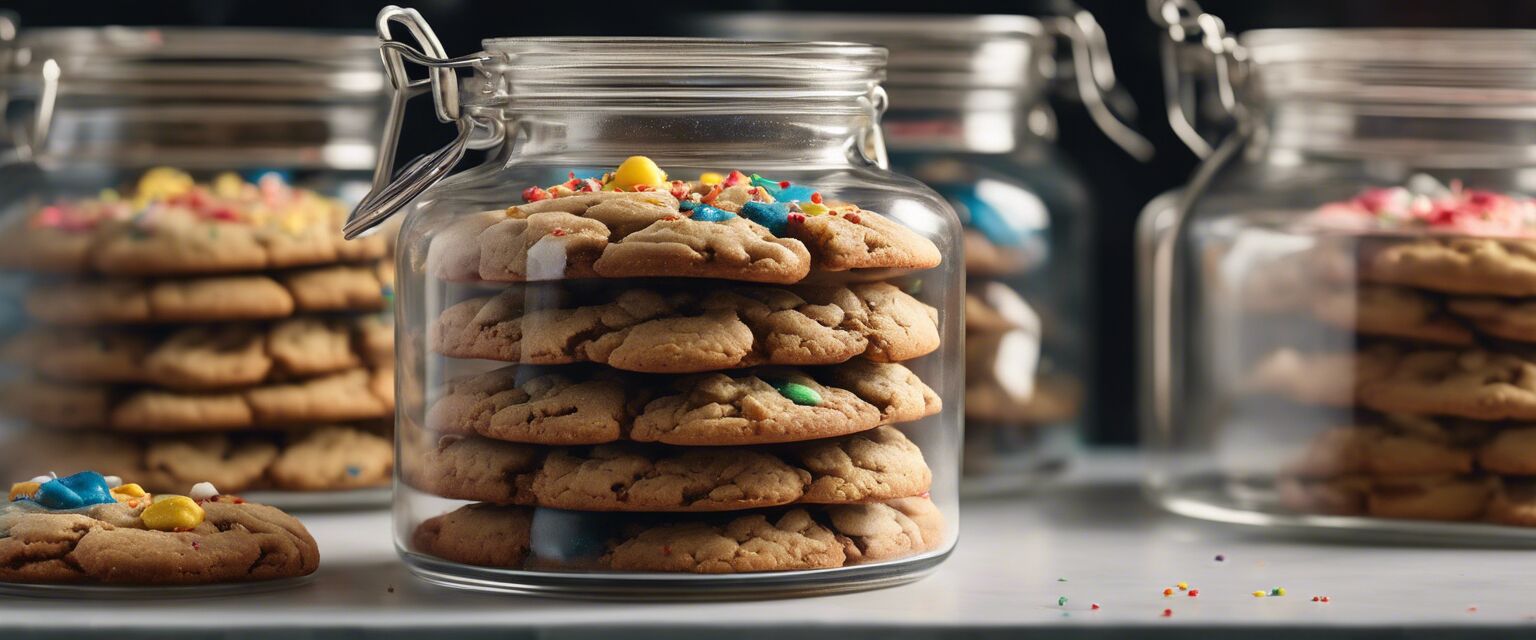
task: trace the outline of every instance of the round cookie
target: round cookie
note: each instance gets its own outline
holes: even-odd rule
[[[1462,350],[1424,350],[1405,353],[1393,366],[1390,374],[1365,381],[1358,387],[1361,403],[1368,408],[1391,413],[1411,413],[1454,416],[1480,420],[1536,420],[1536,362],[1511,353],[1496,353],[1478,349]]]
[[[0,508],[0,582],[42,584],[189,585],[260,581],[308,575],[318,569],[319,555],[316,543],[298,520],[270,506],[248,503],[229,496],[218,496],[195,505],[202,516],[189,530],[157,530],[151,527],[151,502],[147,499],[62,510],[47,509],[32,501],[14,501]]]
[[[433,442],[427,433],[411,434],[416,449],[407,458],[405,477],[413,487],[447,498],[590,511],[721,511],[779,506],[794,503],[859,503],[925,494],[932,478],[919,449],[895,428],[881,427],[866,433],[780,448],[662,448],[614,443],[590,448],[544,448],[462,436],[444,436]]]
[[[1411,286],[1444,293],[1519,297],[1536,295],[1536,243],[1527,240],[1460,237],[1430,237],[1383,248],[1371,256],[1365,268],[1364,277],[1373,282]]]
[[[1499,430],[1477,453],[1478,464],[1485,470],[1497,474],[1524,476],[1536,475],[1536,427],[1526,426],[1512,427]]]
[[[1448,311],[1468,322],[1479,332],[1502,339],[1528,343],[1536,341],[1536,303],[1519,300],[1485,297],[1474,297],[1460,298],[1454,297],[1447,301]]]
[[[360,429],[335,426],[323,426],[292,435],[266,471],[274,488],[303,491],[342,490],[384,485],[389,481],[394,465],[394,445],[389,439]]]
[[[1379,478],[1374,480],[1366,502],[1368,516],[1382,518],[1458,521],[1473,520],[1482,517],[1493,494],[1493,485],[1485,479],[1472,477],[1426,476],[1403,478]]]
[[[928,354],[939,347],[936,311],[887,283],[792,291],[783,289],[742,287],[707,293],[629,289],[607,303],[528,309],[526,291],[514,288],[489,298],[475,298],[448,307],[432,326],[429,340],[432,350],[452,358],[476,358],[533,364],[603,363],[622,370],[653,373],[690,373],[762,365],[832,365],[861,355],[881,362],[898,362]]]
[[[1379,285],[1362,285],[1357,290],[1335,289],[1319,295],[1312,300],[1312,312],[1320,320],[1328,324],[1367,335],[1460,346],[1469,346],[1474,342],[1471,330],[1448,315],[1435,299],[1423,293],[1408,288]]]
[[[1276,350],[1260,360],[1249,375],[1246,385],[1252,391],[1277,395],[1302,404],[1342,407],[1355,406],[1362,387],[1392,374],[1401,357],[1400,350],[1390,345],[1376,344],[1355,353],[1307,353],[1288,348]]]

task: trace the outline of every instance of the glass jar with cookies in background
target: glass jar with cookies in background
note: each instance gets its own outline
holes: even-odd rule
[[[707,17],[700,21],[707,34],[760,40],[807,39],[870,42],[889,48],[889,110],[881,121],[891,169],[922,181],[945,197],[965,225],[966,315],[966,425],[963,490],[970,494],[1027,489],[1065,468],[1079,449],[1092,401],[1089,365],[1093,362],[1088,241],[1093,230],[1094,206],[1086,182],[1056,145],[1054,117],[1046,98],[1063,79],[1082,78],[1069,92],[1077,94],[1106,133],[1139,158],[1151,152],[1145,140],[1119,122],[1108,105],[1116,84],[1098,26],[1089,13],[1061,17],[906,15],[743,13]]]
[[[395,74],[424,63],[436,114],[459,128],[453,145],[399,170],[382,164],[383,185],[360,204],[347,230],[358,233],[404,208],[398,259],[400,335],[396,544],[411,570],[428,581],[468,589],[619,597],[735,598],[842,591],[900,584],[925,575],[947,556],[956,539],[960,418],[962,281],[959,222],[935,192],[877,166],[883,48],[847,43],[759,43],[657,38],[515,38],[486,40],[480,53],[449,59],[415,11],[389,7],[381,16],[385,53]],[[491,149],[486,163],[441,180],[467,147]],[[410,45],[391,37],[391,28],[417,36]]]
[[[1191,34],[1232,85],[1231,135],[1213,145],[1199,137],[1201,116],[1178,113],[1197,151],[1215,148],[1186,191],[1166,199],[1143,225],[1149,292],[1144,320],[1151,322],[1148,441],[1154,455],[1148,486],[1165,506],[1180,513],[1230,522],[1348,531],[1378,536],[1435,537],[1454,543],[1531,539],[1536,521],[1536,378],[1536,326],[1530,313],[1536,290],[1536,206],[1530,136],[1536,129],[1536,32],[1426,30],[1261,30],[1233,38],[1221,33]]]
[[[388,423],[393,411],[393,351],[391,239],[386,233],[346,242],[339,231],[351,206],[368,188],[388,93],[373,37],[290,31],[110,28],[21,30],[3,73],[18,158],[0,172],[0,267],[23,286],[8,296],[25,320],[0,346],[6,379],[0,405],[8,430],[0,470],[17,480],[75,468],[136,479],[148,491],[185,493],[196,482],[211,481],[224,491],[243,492],[276,504],[387,505],[393,455]]]

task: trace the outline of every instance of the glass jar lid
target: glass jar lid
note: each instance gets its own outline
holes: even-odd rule
[[[1277,29],[1246,32],[1239,37],[1252,66],[1258,90],[1268,99],[1295,99],[1458,105],[1503,105],[1536,103],[1536,31],[1512,30],[1417,29]]]
[[[377,57],[377,40],[371,35],[286,30],[109,27],[101,28],[52,28],[23,30],[16,44],[14,79],[25,84],[36,76],[47,59],[56,61],[60,69],[60,95],[156,99],[193,98],[201,100],[296,101],[377,100],[385,88],[385,75]]]
[[[876,43],[891,50],[886,86],[899,108],[952,108],[956,107],[1012,110],[1034,101],[1043,91],[1055,43],[1040,20],[1024,16],[892,15],[743,13],[706,17],[701,24],[714,32],[755,40],[775,40],[792,33],[796,39],[841,40]]]

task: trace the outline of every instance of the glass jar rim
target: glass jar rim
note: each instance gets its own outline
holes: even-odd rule
[[[1239,38],[1260,91],[1269,99],[1317,99],[1353,102],[1482,106],[1491,104],[1536,105],[1536,30],[1403,28],[1344,28],[1340,29],[1266,29],[1244,32]]]
[[[256,101],[330,101],[363,97],[372,101],[381,97],[388,86],[377,55],[378,38],[361,32],[263,28],[109,27],[24,28],[14,43],[12,83],[25,92],[45,60],[54,59],[60,66],[60,96],[163,98],[249,99]]]
[[[811,108],[818,111],[843,109],[865,111],[884,75],[886,51],[883,47],[851,42],[758,42],[722,39],[655,37],[522,37],[486,39],[483,43],[485,59],[476,66],[477,75],[467,102],[472,105],[505,104],[519,110],[621,108],[644,111],[717,107],[726,110]]]

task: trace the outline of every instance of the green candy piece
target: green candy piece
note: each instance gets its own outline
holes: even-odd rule
[[[789,399],[797,405],[806,406],[818,406],[823,400],[819,392],[809,387],[798,383],[789,382],[778,386],[777,389],[781,395]]]

